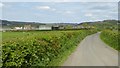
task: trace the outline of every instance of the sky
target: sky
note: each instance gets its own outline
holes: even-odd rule
[[[76,23],[93,21],[97,21],[109,19],[118,19],[118,3],[116,2],[2,2],[1,4],[0,2],[0,7],[2,11],[0,11],[1,14],[2,12],[2,17],[0,14],[0,19],[2,19],[14,21],[28,21],[33,22],[50,23]]]
[[[119,0],[0,0],[3,2],[119,2]]]

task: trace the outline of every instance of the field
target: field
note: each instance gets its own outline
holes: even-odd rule
[[[23,32],[3,32],[2,35],[2,53],[3,67],[6,66],[16,66],[23,67],[40,66],[58,66],[62,64],[65,60],[77,46],[81,40],[82,40],[88,35],[95,33],[97,31],[87,30],[78,30],[72,31],[72,30],[70,31],[39,31]]]
[[[107,44],[117,50],[120,51],[120,50],[119,46],[120,42],[118,42],[120,39],[120,33],[118,33],[118,31],[113,30],[115,31],[111,30],[104,30],[101,34],[101,39]]]

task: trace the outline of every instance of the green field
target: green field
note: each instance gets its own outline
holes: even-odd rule
[[[2,35],[2,52],[3,50],[2,54],[3,66],[17,66],[22,67],[22,66],[26,67],[37,66],[58,66],[62,64],[68,56],[72,53],[79,43],[82,40],[87,36],[96,32],[97,31],[87,30],[77,30],[73,31],[72,30],[68,31],[39,31],[23,32],[3,32]]]
[[[104,30],[101,34],[100,36],[103,41],[110,46],[119,51],[120,51],[119,44],[120,44],[119,39],[120,41],[120,33],[118,33],[117,29],[116,31],[114,30]]]

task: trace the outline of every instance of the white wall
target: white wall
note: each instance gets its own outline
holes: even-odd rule
[[[51,30],[52,28],[48,26],[41,26],[40,25],[39,30]]]

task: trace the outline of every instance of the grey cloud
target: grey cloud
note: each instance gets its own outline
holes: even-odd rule
[[[91,9],[96,10],[104,10],[111,9],[111,7],[105,6],[94,6],[96,7],[92,7]]]

